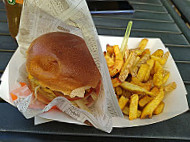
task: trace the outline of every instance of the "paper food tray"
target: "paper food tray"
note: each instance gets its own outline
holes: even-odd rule
[[[130,122],[128,118],[124,118],[114,117],[113,120],[113,127],[129,127],[146,125],[155,123],[170,119],[176,116],[185,112],[189,109],[186,97],[187,92],[186,90],[183,82],[176,65],[171,55],[170,55],[167,62],[165,66],[166,69],[170,71],[170,78],[169,78],[167,83],[165,84],[175,81],[177,84],[177,88],[173,91],[165,96],[164,103],[165,101],[165,107],[163,113],[156,115],[153,116],[152,119],[138,119],[131,121]],[[1,97],[8,102],[11,103],[9,99],[9,79],[8,75],[9,73],[9,69],[17,69],[19,68],[17,66],[13,66],[10,68],[10,63],[14,65],[14,62],[18,62],[20,59],[21,54],[18,49],[17,49],[6,69],[1,79],[2,81],[0,88],[0,97]],[[35,124],[39,124],[51,121],[52,120],[63,122],[72,123],[82,125],[84,125],[61,112],[57,111],[51,111],[40,115],[35,118]],[[121,44],[123,37],[105,36],[99,36],[100,41],[102,48],[103,51],[107,50],[106,49],[106,44],[115,45],[121,45]],[[146,47],[150,49],[152,53],[158,49],[162,49],[166,52],[168,50],[164,45],[160,39],[154,38],[148,38],[148,43]],[[143,38],[129,38],[128,46],[131,50],[131,48],[136,48],[141,40]]]

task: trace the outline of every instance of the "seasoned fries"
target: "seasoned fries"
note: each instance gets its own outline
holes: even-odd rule
[[[119,106],[123,113],[123,114],[128,116],[130,121],[138,118],[142,119],[146,118],[150,118],[154,115],[157,115],[163,112],[165,105],[163,101],[165,94],[170,92],[174,90],[177,86],[175,82],[170,83],[166,85],[166,83],[170,76],[170,72],[164,68],[165,63],[166,63],[169,56],[169,52],[163,53],[165,52],[161,49],[156,50],[151,56],[150,49],[145,49],[149,39],[142,39],[137,48],[135,49],[131,49],[125,48],[125,53],[123,56],[123,52],[120,51],[119,46],[115,45],[113,46],[107,45],[106,50],[108,50],[104,54],[110,74],[113,86],[118,99]]]
[[[175,82],[173,82],[169,84],[164,87],[164,91],[166,92],[170,92],[174,90],[177,86]]]
[[[129,109],[129,120],[132,120],[137,118],[138,116],[138,101],[139,99],[138,94],[135,94],[131,96],[130,104]]]
[[[111,54],[115,53],[114,52],[113,46],[110,46],[108,43],[106,46],[107,53]]]
[[[163,83],[163,69],[158,70],[155,74],[154,73],[153,80],[154,86],[158,87],[162,87],[161,86]]]
[[[108,68],[111,76],[114,76],[120,71],[123,64],[123,57],[119,49],[119,46],[115,45],[116,46],[113,46],[115,57],[115,62],[113,66],[114,67]]]
[[[137,118],[140,118],[142,112],[139,110],[137,112]]]
[[[123,81],[121,82],[125,81],[125,80],[127,77],[129,73],[129,71],[134,63],[136,58],[136,54],[133,52],[131,52],[128,58],[124,64],[121,70],[119,77],[120,81]]]
[[[149,49],[145,49],[145,51],[144,49],[141,55],[142,56],[144,56],[146,54],[150,54],[151,53]]]
[[[150,90],[152,87],[152,83],[150,82],[143,83],[138,80],[138,78],[134,77],[132,77],[132,81],[130,83],[137,85],[147,90],[147,91],[151,91]]]
[[[140,98],[139,105],[141,107],[143,107],[153,99],[153,98],[148,96],[144,96],[141,100]]]
[[[148,42],[148,39],[144,39],[146,38],[142,39],[138,47],[140,50],[143,50],[146,46]]]
[[[159,88],[157,87],[153,87],[151,91],[154,95],[155,97],[159,92]]]
[[[127,105],[122,111],[124,114],[128,116],[129,114],[129,107]]]
[[[150,92],[143,88],[137,85],[135,85],[125,81],[126,82],[123,82],[120,86],[125,89],[128,90],[133,93],[142,94],[146,94],[151,96],[155,95],[151,92]]]
[[[140,59],[137,63],[133,68],[131,73],[133,77],[136,77],[137,75],[138,70],[142,64],[146,63],[146,62],[150,57],[150,55],[148,54],[146,54],[141,58]]]
[[[149,67],[144,77],[144,80],[145,82],[149,80],[151,71],[153,68],[154,64],[154,60],[153,59],[149,59],[148,61],[147,59],[147,65],[148,63]]]
[[[114,78],[112,79],[111,79],[113,87],[117,87],[118,86],[122,83],[118,78]]]
[[[106,60],[108,68],[112,67],[114,64],[114,60],[106,53],[105,52],[104,56]]]
[[[166,70],[164,70],[163,75],[164,76],[163,80],[163,84],[165,84],[167,81],[170,75],[170,72]]]
[[[153,114],[157,115],[163,112],[163,111],[165,104],[164,102],[161,102],[158,106],[154,111]]]
[[[143,110],[141,115],[141,119],[148,117],[151,118],[154,111],[158,106],[163,99],[164,97],[164,92],[162,87],[160,90],[160,93],[151,101],[145,106]]]
[[[130,98],[130,97],[132,94],[130,91],[126,90],[123,89],[122,92],[122,96],[126,96],[124,97]]]
[[[164,53],[162,49],[159,49],[157,50],[152,54],[153,56],[162,57]]]
[[[162,70],[163,68],[161,64],[157,61],[155,59],[154,72],[153,74],[157,72],[159,71],[157,70]]]
[[[119,86],[115,88],[116,94],[118,95],[122,95],[122,91],[123,92],[121,88],[121,86],[120,88]]]
[[[122,95],[119,99],[119,101],[118,101],[120,109],[123,110],[123,109],[129,100],[129,99],[123,96]]]
[[[139,69],[137,76],[138,80],[141,82],[145,79],[146,74],[149,69],[149,65],[147,64],[142,64]]]

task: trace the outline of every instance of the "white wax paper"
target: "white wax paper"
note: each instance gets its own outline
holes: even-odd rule
[[[83,123],[87,121],[91,123],[95,127],[109,133],[112,129],[112,116],[118,116],[122,117],[123,115],[119,108],[118,103],[113,90],[110,78],[108,78],[109,74],[99,41],[98,36],[89,11],[85,0],[50,0],[46,1],[42,0],[25,0],[23,5],[19,30],[17,37],[18,46],[19,46],[17,50],[11,59],[5,73],[2,78],[2,84],[1,91],[2,92],[0,96],[8,102],[16,106],[21,113],[27,118],[33,117],[50,110],[55,105],[61,110],[74,118],[79,121]],[[16,99],[13,104],[9,94],[10,92],[19,87],[19,81],[27,82],[27,75],[26,70],[24,64],[26,60],[26,52],[29,46],[33,40],[42,35],[50,32],[68,32],[79,36],[83,38],[93,58],[95,63],[101,74],[102,78],[102,83],[100,88],[100,92],[97,100],[94,105],[89,108],[91,113],[88,112],[75,107],[64,97],[57,97],[51,102],[48,105],[40,104],[39,100],[33,101],[32,93],[28,94],[23,94]],[[25,90],[28,88],[26,86]]]

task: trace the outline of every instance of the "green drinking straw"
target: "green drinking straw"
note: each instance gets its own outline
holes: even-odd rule
[[[120,50],[122,54],[123,58],[124,57],[125,51],[126,50],[128,41],[130,34],[133,22],[131,21],[129,21],[128,24],[125,34],[125,35],[122,42]]]

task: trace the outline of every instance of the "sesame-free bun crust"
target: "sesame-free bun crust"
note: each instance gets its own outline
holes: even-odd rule
[[[51,90],[60,91],[66,94],[70,94],[71,91],[77,88],[87,86],[95,88],[100,80],[101,76],[89,51],[84,40],[77,36],[69,33],[57,32],[51,32],[53,33],[48,33],[41,36],[34,40],[31,44],[27,52],[27,58],[26,67],[29,74],[33,76],[37,80],[38,80],[40,84],[51,89]]]

